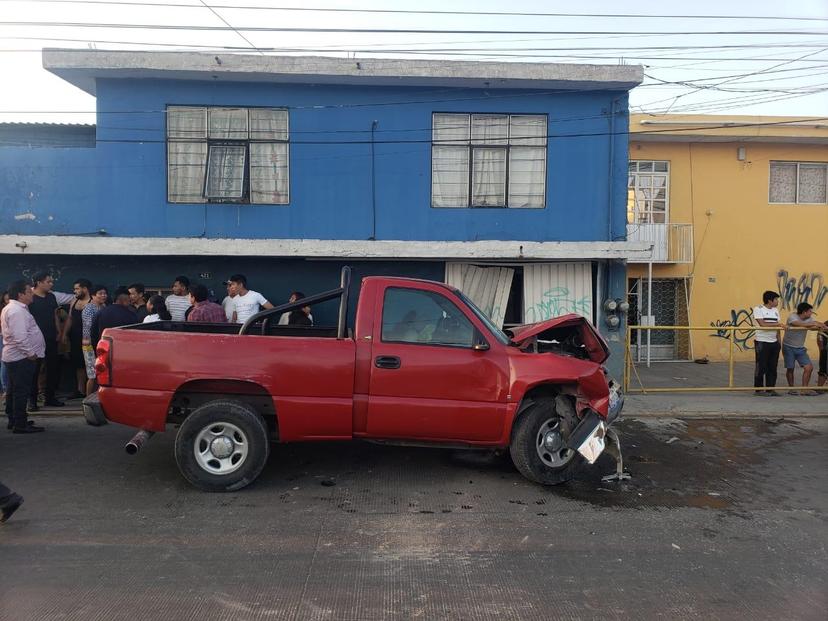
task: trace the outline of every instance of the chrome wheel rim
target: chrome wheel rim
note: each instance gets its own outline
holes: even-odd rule
[[[559,468],[566,465],[573,457],[575,452],[566,446],[566,442],[561,433],[560,419],[554,418],[548,420],[542,424],[538,431],[536,438],[536,449],[539,457],[546,466],[553,468]]]
[[[247,436],[242,429],[233,424],[225,422],[216,422],[206,426],[197,434],[194,444],[194,453],[197,464],[206,472],[216,475],[226,475],[239,469],[246,461],[249,451],[249,442]]]

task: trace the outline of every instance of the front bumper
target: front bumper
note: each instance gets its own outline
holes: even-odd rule
[[[602,453],[606,447],[606,440],[609,428],[620,416],[624,403],[624,396],[618,384],[612,380],[609,381],[608,412],[605,420],[595,411],[590,409],[571,433],[568,443],[569,448],[578,452],[591,464],[595,462]]]
[[[96,392],[84,398],[82,405],[84,417],[89,425],[96,426],[101,426],[107,424],[107,420],[97,392]]]

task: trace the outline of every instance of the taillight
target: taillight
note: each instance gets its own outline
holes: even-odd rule
[[[99,342],[96,349],[97,358],[95,364],[96,377],[98,385],[103,386],[107,386],[111,385],[111,369],[112,347],[112,340],[108,337],[104,337]]]

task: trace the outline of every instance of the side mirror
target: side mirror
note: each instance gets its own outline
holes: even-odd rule
[[[473,351],[486,351],[490,349],[490,346],[481,333],[476,333],[474,343],[472,347]]]

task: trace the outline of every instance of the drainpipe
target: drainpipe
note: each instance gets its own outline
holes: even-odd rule
[[[615,111],[617,99],[612,99],[610,106],[609,133],[609,161],[608,184],[608,227],[607,240],[613,242],[613,198],[614,176],[614,159],[615,137]]]
[[[372,215],[372,222],[371,233],[369,240],[376,240],[376,179],[375,168],[376,164],[375,157],[375,131],[378,125],[378,121],[373,119],[371,127],[371,193]]]

